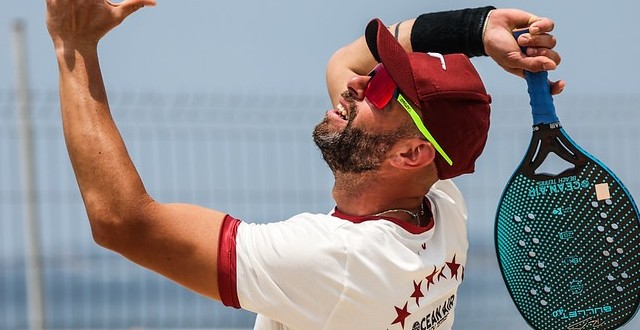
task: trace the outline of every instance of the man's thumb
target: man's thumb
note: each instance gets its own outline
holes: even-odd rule
[[[125,17],[142,8],[146,6],[153,6],[157,5],[155,0],[125,0],[119,4],[120,9],[122,10]]]

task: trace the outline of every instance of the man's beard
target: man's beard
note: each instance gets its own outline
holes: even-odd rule
[[[358,112],[354,104],[349,101],[350,105],[348,122],[344,130],[338,132],[330,131],[331,124],[327,117],[314,128],[313,135],[314,141],[319,148],[322,154],[324,159],[333,172],[352,173],[362,173],[379,169],[388,152],[396,142],[411,135],[410,130],[406,126],[392,132],[380,133],[369,133],[359,128],[353,127],[353,120]]]

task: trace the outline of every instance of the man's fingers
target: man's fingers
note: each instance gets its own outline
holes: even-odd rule
[[[126,0],[114,6],[119,13],[118,13],[123,19],[130,15],[136,11],[146,6],[156,6],[156,0]]]
[[[547,18],[539,17],[532,16],[532,19],[530,20],[529,29],[532,34],[542,34],[550,32],[554,29],[555,24],[553,20]]]
[[[554,70],[557,68],[557,64],[552,60],[547,57],[541,56],[532,57],[526,56],[521,59],[521,65],[526,71],[536,72]]]
[[[527,48],[526,52],[528,57],[543,57],[547,58],[553,62],[556,66],[560,64],[561,60],[560,56],[557,52],[547,48]]]
[[[556,95],[562,92],[564,89],[566,85],[566,83],[564,80],[560,80],[555,82],[550,82],[551,86],[551,93],[552,95]]]
[[[519,36],[517,40],[519,45],[525,47],[536,47],[553,48],[556,46],[557,42],[556,38],[552,35],[548,34],[538,34],[526,33]]]
[[[532,72],[539,72],[544,71],[555,70],[557,66],[556,62],[545,56],[539,56],[533,57],[527,56],[521,53],[515,54],[509,59],[504,62],[503,68],[510,73],[515,74],[521,77],[524,77],[524,70]]]
[[[137,10],[145,6],[153,6],[157,5],[155,0],[125,0],[115,5],[120,6],[130,10]]]

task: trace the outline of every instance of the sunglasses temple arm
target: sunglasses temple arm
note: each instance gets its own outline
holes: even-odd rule
[[[422,121],[419,116],[413,108],[403,96],[402,94],[398,94],[397,99],[402,106],[409,114],[413,121],[420,131],[425,137],[445,160],[449,165],[454,164],[450,158],[434,138],[424,125]]]

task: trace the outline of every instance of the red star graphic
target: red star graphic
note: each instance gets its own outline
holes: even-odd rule
[[[421,280],[418,284],[414,280],[413,282],[414,287],[414,291],[413,294],[409,297],[415,298],[417,306],[421,306],[419,304],[419,299],[423,297],[424,297],[424,295],[421,290],[421,286],[422,282]]]
[[[446,262],[447,267],[450,269],[451,273],[451,278],[454,278],[454,276],[457,281],[458,277],[458,270],[461,265],[457,263],[456,264],[455,258],[456,260],[456,255],[454,254],[453,260],[450,262]]]
[[[447,266],[443,266],[440,271],[438,277],[437,275],[437,280],[440,281],[440,278],[443,277],[445,279],[447,279],[446,275],[444,275],[444,268]]]
[[[427,292],[429,289],[431,284],[435,284],[434,282],[434,278],[437,273],[437,269],[435,265],[433,271],[430,275],[426,276],[427,284]]]
[[[404,328],[404,324],[407,317],[411,315],[407,310],[408,302],[407,302],[402,309],[399,308],[395,306],[394,307],[398,316],[396,318],[391,325],[395,324],[400,323],[402,328]]]

